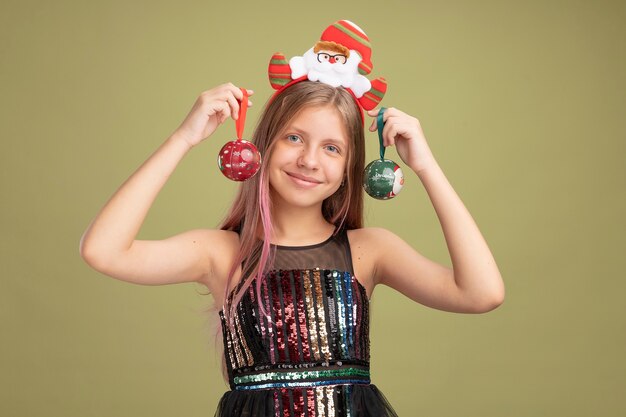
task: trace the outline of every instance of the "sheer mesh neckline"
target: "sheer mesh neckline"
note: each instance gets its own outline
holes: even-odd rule
[[[284,250],[300,250],[311,249],[319,247],[324,245],[331,241],[335,237],[337,233],[337,229],[335,229],[331,235],[328,238],[321,242],[313,244],[300,246],[293,246],[283,245],[269,244],[273,247],[277,249]]]

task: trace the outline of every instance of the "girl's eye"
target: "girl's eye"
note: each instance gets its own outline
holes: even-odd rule
[[[296,135],[288,135],[287,138],[288,141],[293,142],[297,142],[301,139]]]
[[[327,145],[326,148],[328,150],[331,152],[335,153],[339,153],[339,148],[333,145]]]

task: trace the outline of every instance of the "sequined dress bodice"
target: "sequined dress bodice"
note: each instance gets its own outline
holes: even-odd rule
[[[258,294],[256,280],[247,288],[235,308],[232,326],[228,325],[224,312],[220,312],[226,364],[231,391],[226,392],[220,402],[216,416],[305,416],[309,417],[360,416],[392,416],[396,415],[380,391],[370,382],[369,361],[369,302],[365,289],[354,276],[347,232],[341,231],[324,242],[315,245],[300,247],[275,246],[275,258],[272,270],[263,276]],[[263,309],[259,305],[259,295]]]

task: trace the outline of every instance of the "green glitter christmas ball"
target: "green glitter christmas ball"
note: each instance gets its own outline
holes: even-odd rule
[[[381,200],[385,200],[393,198],[401,191],[404,183],[404,177],[401,169],[394,161],[385,159],[377,159],[368,164],[364,172],[364,181],[363,185],[366,192],[372,197]]]

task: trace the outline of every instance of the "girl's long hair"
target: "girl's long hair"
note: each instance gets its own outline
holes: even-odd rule
[[[253,141],[263,157],[259,172],[252,178],[242,183],[227,216],[219,227],[223,230],[237,231],[240,239],[240,248],[239,253],[230,271],[225,290],[223,312],[232,331],[235,308],[256,276],[256,291],[259,296],[261,292],[261,276],[272,268],[273,258],[270,243],[273,232],[268,163],[271,158],[275,140],[282,134],[291,120],[306,108],[320,106],[331,106],[339,110],[349,141],[344,184],[322,203],[322,213],[325,219],[336,226],[336,232],[343,228],[355,229],[363,227],[363,193],[362,188],[365,152],[363,123],[358,105],[350,92],[342,88],[335,88],[319,82],[302,81],[288,87],[268,102],[258,122],[253,135]],[[242,277],[240,282],[231,293],[232,280],[240,264],[242,268]],[[261,302],[262,297],[258,296],[260,312],[268,314]],[[263,232],[263,241],[259,240],[257,234],[260,227]]]

